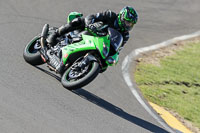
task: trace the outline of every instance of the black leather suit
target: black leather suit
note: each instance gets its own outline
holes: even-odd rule
[[[76,18],[69,23],[70,24],[66,24],[62,26],[61,26],[55,34],[50,35],[48,42],[53,44],[55,40],[56,37],[61,36],[65,34],[74,30],[84,30],[85,27],[89,27],[89,25],[94,23],[97,22],[102,21],[104,25],[105,24],[106,24],[110,27],[116,29],[122,34],[123,38],[123,45],[128,41],[129,37],[129,32],[127,31],[121,31],[117,23],[117,17],[118,15],[110,10],[105,11],[94,15],[90,15],[84,18]]]

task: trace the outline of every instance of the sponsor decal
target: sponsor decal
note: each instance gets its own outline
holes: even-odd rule
[[[66,54],[65,53],[64,58],[67,58],[68,56],[68,54]]]

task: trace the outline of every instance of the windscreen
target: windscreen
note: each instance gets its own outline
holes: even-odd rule
[[[121,33],[116,30],[112,28],[108,28],[108,32],[110,36],[110,42],[112,47],[113,47],[116,52],[118,51],[121,46],[123,41],[123,37],[122,37]]]

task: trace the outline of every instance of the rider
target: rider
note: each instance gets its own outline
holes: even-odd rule
[[[72,31],[77,30],[84,30],[85,27],[89,29],[94,32],[96,32],[99,25],[100,24],[96,22],[102,22],[110,27],[115,29],[119,31],[122,34],[123,38],[123,43],[122,47],[126,43],[129,38],[129,32],[137,22],[138,17],[137,13],[134,9],[133,7],[127,6],[121,10],[119,14],[117,14],[115,13],[110,10],[105,11],[101,13],[98,13],[94,15],[90,15],[85,18],[81,17],[76,18],[71,21],[71,22],[66,24],[62,26],[48,37],[47,42],[52,46],[56,44],[56,38],[65,34]],[[51,60],[52,59],[48,57],[46,49],[41,49],[40,51],[43,57],[44,62],[45,61],[52,62]],[[49,63],[50,65],[54,67],[53,64]],[[60,70],[61,69],[57,70],[60,71]]]

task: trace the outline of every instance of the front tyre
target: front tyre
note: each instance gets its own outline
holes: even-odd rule
[[[35,37],[28,43],[24,49],[23,56],[26,62],[27,62],[32,65],[40,65],[44,63],[41,58],[39,51],[40,47],[41,47],[38,41],[38,40],[41,38],[37,36]]]
[[[100,70],[99,63],[95,61],[91,61],[88,65],[83,68],[82,70],[74,68],[78,65],[79,62],[75,62],[72,66],[65,71],[62,77],[61,82],[64,87],[70,90],[72,90],[80,88],[86,85],[92,81],[99,73]]]

